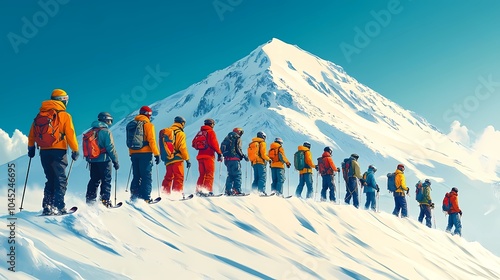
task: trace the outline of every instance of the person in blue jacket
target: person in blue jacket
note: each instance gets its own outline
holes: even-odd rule
[[[371,207],[372,211],[376,211],[376,192],[378,193],[380,189],[379,188],[374,175],[377,170],[376,166],[371,165],[368,167],[367,176],[366,174],[365,184],[363,192],[366,193],[366,198],[365,209],[367,210]]]
[[[110,208],[112,204],[110,201],[111,184],[112,176],[112,164],[116,171],[119,167],[118,158],[115,148],[114,142],[111,131],[107,128],[112,125],[113,120],[112,116],[106,112],[101,112],[98,116],[98,120],[92,123],[92,129],[97,129],[97,134],[98,144],[101,149],[101,153],[98,157],[93,159],[87,158],[86,159],[89,164],[90,172],[90,179],[87,186],[86,199],[87,204],[91,205],[95,203],[97,195],[97,190],[100,185],[100,200],[103,205]]]

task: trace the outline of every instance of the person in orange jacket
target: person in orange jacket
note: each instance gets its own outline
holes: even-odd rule
[[[450,202],[451,206],[449,210],[447,211],[448,215],[448,224],[446,228],[446,232],[451,232],[451,230],[454,225],[455,228],[453,235],[454,234],[461,236],[461,231],[462,227],[461,220],[462,215],[462,211],[459,206],[458,199],[458,189],[457,187],[453,187],[450,192],[446,194]]]
[[[396,189],[393,194],[395,202],[395,207],[392,214],[398,217],[400,213],[403,218],[408,216],[407,204],[406,200],[405,195],[409,193],[409,189],[406,185],[405,177],[404,173],[405,167],[403,164],[398,164],[397,169],[395,172],[395,181]]]
[[[129,148],[129,153],[131,160],[133,177],[130,188],[131,194],[131,200],[142,199],[149,203],[151,201],[152,181],[152,168],[153,164],[152,160],[154,155],[155,163],[158,165],[160,161],[159,152],[156,142],[155,132],[155,128],[151,121],[152,111],[150,107],[146,106],[141,106],[139,113],[134,119],[134,121],[142,122],[144,134],[143,136],[144,142],[142,147],[138,149],[133,149]]]
[[[266,165],[270,160],[267,154],[266,142],[265,141],[267,136],[263,131],[259,131],[256,136],[257,137],[252,138],[252,142],[249,144],[248,151],[248,157],[251,163],[253,170],[254,176],[252,184],[252,191],[261,195],[267,195],[265,191],[266,187]]]
[[[69,97],[65,91],[61,89],[54,89],[51,95],[51,100],[43,101],[40,110],[40,114],[47,112],[51,112],[56,115],[53,125],[55,139],[48,142],[43,140],[47,137],[47,132],[44,133],[36,127],[41,127],[37,121],[38,115],[31,127],[28,138],[28,156],[32,159],[35,155],[35,142],[40,150],[40,157],[42,166],[47,180],[45,184],[42,205],[44,215],[57,214],[63,214],[67,212],[65,205],[64,199],[67,188],[67,177],[65,171],[68,164],[67,155],[68,144],[72,151],[71,157],[74,162],[79,158],[79,148],[71,115],[66,112]]]
[[[285,171],[284,167],[290,168],[291,164],[287,158],[283,146],[283,142],[282,138],[277,137],[279,138],[275,138],[275,141],[270,145],[269,156],[271,159],[271,176],[272,180],[271,187],[271,193],[275,193],[279,196],[283,196],[283,185],[286,178],[285,175]]]
[[[173,123],[170,128],[164,129],[163,131],[170,129],[174,135],[173,150],[173,158],[163,158],[166,165],[166,173],[162,183],[163,189],[168,195],[172,192],[183,193],[184,171],[183,162],[186,161],[186,166],[189,170],[191,166],[186,141],[186,136],[183,130],[185,126],[186,120],[180,116],[176,116]]]
[[[330,146],[325,147],[321,158],[319,158],[318,161],[321,159],[323,164],[318,163],[317,170],[321,173],[322,180],[321,201],[326,201],[326,194],[329,189],[329,200],[334,203],[336,202],[335,189],[335,185],[334,180],[335,172],[338,172],[338,169],[335,164],[331,156],[333,151]]]
[[[311,144],[305,141],[302,146],[298,146],[298,151],[303,151],[305,156],[305,167],[301,170],[299,170],[299,183],[296,190],[295,196],[301,199],[301,194],[303,190],[305,184],[307,188],[306,198],[311,198],[313,193],[313,185],[312,170],[315,166],[312,155],[310,150]]]
[[[196,192],[199,196],[213,195],[213,185],[215,169],[215,152],[217,155],[217,161],[222,163],[222,155],[215,131],[213,129],[215,125],[215,121],[212,119],[206,119],[198,134],[204,143],[195,143],[198,136],[193,139],[192,146],[196,149],[198,149],[198,154],[196,158],[198,161],[199,177],[197,181]],[[196,147],[201,144],[204,147]]]

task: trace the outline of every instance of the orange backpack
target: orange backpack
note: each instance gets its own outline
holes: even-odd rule
[[[105,153],[107,149],[103,148],[100,148],[98,144],[98,135],[99,131],[103,128],[93,128],[83,134],[83,153],[85,158],[90,159],[94,159],[98,157],[101,153]]]

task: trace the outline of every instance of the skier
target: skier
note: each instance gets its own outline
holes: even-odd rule
[[[377,170],[376,166],[370,165],[367,172],[366,177],[364,181],[365,184],[363,188],[363,192],[366,193],[366,202],[364,206],[366,211],[367,210],[371,207],[372,211],[376,211],[376,192],[378,193],[380,190],[378,185],[376,182],[375,177],[375,173]]]
[[[266,164],[272,160],[267,156],[267,152],[265,140],[267,136],[263,131],[259,131],[256,136],[249,145],[248,150],[248,156],[250,161],[252,165],[254,178],[252,184],[252,191],[260,194],[261,195],[267,195],[265,191],[266,185]]]
[[[329,201],[336,203],[335,184],[334,180],[335,172],[338,170],[333,160],[331,154],[332,156],[333,151],[330,146],[325,147],[321,158],[318,158],[318,162],[317,169],[320,172],[322,179],[321,201],[327,201],[326,194],[329,190]]]
[[[399,214],[401,214],[401,217],[407,217],[408,215],[407,204],[405,196],[405,192],[407,194],[409,193],[409,189],[406,185],[405,177],[404,173],[405,167],[403,164],[398,164],[397,168],[395,172],[395,180],[396,190],[393,192],[395,204],[395,207],[392,214],[399,217]]]
[[[240,161],[244,159],[248,162],[249,160],[247,156],[243,154],[242,150],[241,137],[245,131],[241,128],[234,128],[232,132],[227,135],[221,144],[221,148],[220,149],[224,157],[224,163],[227,168],[227,177],[225,185],[225,194],[229,196],[234,195],[241,195],[242,193],[241,186],[242,182],[242,178],[241,165]]]
[[[359,165],[357,161],[359,159],[359,155],[355,154],[351,154],[351,156],[346,164],[348,164],[350,168],[347,168],[347,180],[346,195],[344,200],[346,204],[350,204],[351,197],[353,200],[353,206],[357,208],[359,207],[358,192],[358,180],[362,178]]]
[[[298,151],[304,152],[304,163],[305,167],[299,171],[299,183],[296,189],[295,196],[301,198],[302,190],[305,184],[307,188],[306,198],[311,198],[313,193],[313,186],[312,169],[316,167],[313,161],[311,150],[310,152],[311,144],[306,141],[300,146],[298,146]]]
[[[284,147],[282,147],[283,143],[283,139],[279,138],[275,138],[275,141],[270,145],[269,156],[271,159],[271,174],[272,180],[271,189],[271,193],[276,193],[276,195],[283,196],[283,186],[285,179],[285,171],[284,167],[290,168],[291,164],[285,155]]]

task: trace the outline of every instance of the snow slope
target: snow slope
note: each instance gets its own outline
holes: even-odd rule
[[[500,279],[500,259],[477,243],[447,234],[441,230],[429,229],[411,219],[399,219],[389,214],[358,210],[351,206],[275,197],[263,198],[251,195],[243,198],[197,198],[184,202],[163,201],[152,206],[141,202],[134,205],[126,204],[118,209],[106,209],[102,206],[86,207],[82,199],[69,195],[68,202],[82,206],[74,215],[59,217],[36,217],[38,200],[42,190],[32,190],[26,205],[27,210],[17,214],[17,227],[16,244],[17,248],[16,273],[6,271],[4,264],[0,270],[0,279],[87,279],[142,279],[151,278],[174,279],[467,279]],[[0,254],[5,257],[7,253],[6,243],[2,242]],[[0,232],[2,239],[6,238],[6,231],[3,226]]]

